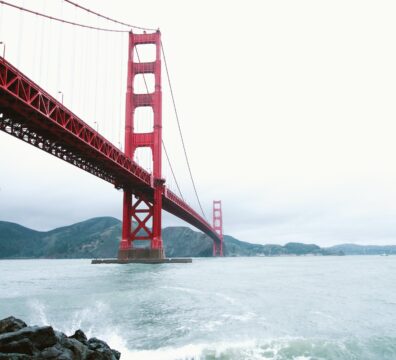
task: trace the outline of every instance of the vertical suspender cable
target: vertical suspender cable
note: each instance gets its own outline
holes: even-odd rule
[[[97,126],[96,129],[98,129],[98,122],[97,107],[98,87],[98,78],[99,74],[98,69],[98,62],[95,62],[95,67],[96,73],[94,74],[95,78],[95,82],[94,105],[94,120]],[[99,32],[97,29],[96,34],[96,45],[95,47],[97,53],[98,49],[97,51],[99,44]],[[97,19],[97,24],[99,24],[99,19]],[[96,59],[98,54],[96,53]]]
[[[76,29],[74,26],[73,31],[73,35],[72,39],[73,43],[72,44],[72,70],[71,75],[72,81],[71,80],[72,87],[70,87],[74,90],[75,86],[75,80],[77,80],[76,71]],[[71,98],[71,104],[72,108],[75,108],[75,92],[74,91],[70,94]],[[74,19],[78,18],[77,17],[76,10],[74,13]]]
[[[161,43],[161,50],[163,55],[167,77],[177,122],[178,127],[189,172],[191,180],[198,203],[199,206],[204,217],[207,219],[202,207],[198,194],[195,183],[192,173],[181,128],[172,87],[165,53],[162,41]],[[73,25],[97,30],[97,32],[102,31],[121,32],[128,32],[123,30],[100,28],[77,23],[53,17],[17,6],[3,0],[0,0],[0,4],[4,4],[25,11],[41,16],[49,18],[54,20]],[[138,27],[131,25],[119,22],[115,20],[93,12],[88,9],[84,8],[73,2],[68,0],[64,0],[67,2],[75,6],[95,14],[99,17],[105,18],[110,21],[117,22],[120,24],[132,27],[138,28]],[[167,154],[166,148],[165,153],[167,158],[174,178],[180,194],[182,198],[183,198]],[[96,115],[97,109],[96,103],[97,101],[97,93],[95,99],[95,120],[97,121]],[[43,61],[40,61],[40,75],[42,71],[42,65]],[[43,45],[41,42],[41,55],[43,50]],[[144,80],[147,90],[148,88],[145,78],[144,77]],[[41,39],[43,39],[43,26],[42,29],[42,34]],[[97,84],[97,78],[98,74],[96,74],[96,86]],[[75,56],[73,56],[73,61],[75,61]],[[97,35],[97,44],[99,43]],[[152,30],[151,28],[146,30]],[[97,91],[97,85],[95,90]],[[165,147],[164,142],[163,145]]]
[[[101,134],[104,135],[106,134],[108,125],[107,113],[108,107],[106,99],[107,84],[108,66],[108,55],[109,51],[108,44],[108,34],[103,34],[101,38],[101,42],[102,40],[104,46],[100,47],[102,49],[101,56],[102,60],[103,58],[103,71],[101,71],[102,85],[102,99],[101,101],[103,105],[102,118],[101,123],[102,121],[102,127]]]
[[[59,35],[58,50],[57,69],[57,82],[56,87],[57,85],[57,91],[61,91],[61,81],[60,77],[61,71],[61,62],[62,56],[61,49],[63,48],[63,44],[62,40],[63,36],[63,26],[60,26],[59,24]],[[63,14],[63,0],[60,5],[60,18],[62,18]]]
[[[52,28],[53,24],[51,19],[47,27],[48,31],[47,32],[48,36],[48,40],[46,44],[46,51],[45,58],[47,62],[46,71],[46,87],[48,87],[50,82],[50,75],[51,53],[49,45],[52,41],[51,36],[52,38],[53,33]]]
[[[41,24],[40,45],[40,52],[38,64],[39,66],[39,81],[40,81],[42,85],[44,81],[43,80],[42,73],[44,58],[44,22],[42,19]],[[42,0],[42,4],[44,8],[44,0]]]
[[[3,31],[2,33],[3,27],[3,16],[4,8],[3,4],[0,4],[0,38],[2,37]]]
[[[170,90],[173,106],[176,118],[180,136],[188,168],[191,180],[197,200],[202,213],[205,219],[208,221],[204,212],[199,198],[194,179],[192,173],[191,168],[188,157],[184,140],[183,134],[181,128],[178,114],[174,96],[173,90],[170,78],[169,71],[167,63],[164,49],[162,41],[161,42],[161,48],[163,56],[166,72],[168,83]]]
[[[65,0],[67,4],[68,3],[86,11],[99,17],[101,17],[109,21],[133,28],[141,29],[142,30],[155,31],[155,29],[152,29],[140,27],[133,25],[121,22],[102,15],[89,9],[82,6],[74,2],[69,0]],[[171,171],[180,195],[183,200],[185,200],[184,199],[181,192],[171,164],[168,155],[164,142],[162,140],[162,143],[170,168]],[[144,76],[143,77],[147,91],[148,93],[148,88],[146,80]],[[202,212],[205,218],[205,215],[200,204],[199,199],[198,201]],[[140,61],[139,56],[137,49],[136,50],[137,56],[139,61]],[[195,183],[194,186],[195,191],[196,191],[195,187]],[[191,175],[191,170],[190,173]]]
[[[119,96],[119,106],[118,127],[118,141],[120,150],[123,150],[122,143],[123,142],[122,135],[122,128],[121,130],[122,124],[123,112],[123,108],[122,104],[123,104],[122,98],[123,94],[123,82],[124,76],[123,78],[124,61],[123,63],[124,56],[120,56],[121,61],[120,62],[120,68],[119,72],[120,76],[119,81],[119,91],[120,89]],[[123,48],[122,43],[123,45],[123,37],[120,37],[120,55],[122,52]]]
[[[38,57],[38,33],[37,31],[34,31],[34,37],[33,46],[35,50],[33,54],[33,75],[37,83],[38,77],[37,63]],[[37,16],[35,16],[35,20],[34,27],[36,30],[38,26],[38,21],[39,21]],[[1,24],[1,20],[0,18],[0,22]]]
[[[21,64],[20,65],[21,55],[22,42],[23,28],[23,20],[22,11],[20,11],[19,16],[19,25],[18,38],[18,42],[17,61],[17,67],[19,68]],[[24,4],[25,0],[24,2],[23,0],[23,6]]]
[[[90,74],[88,70],[88,60],[90,52],[91,54],[90,44],[91,46],[90,35],[91,32],[85,32],[85,44],[84,48],[86,49],[86,55],[84,59],[83,60],[83,74],[89,78],[90,78]],[[81,111],[83,112],[85,118],[86,118],[88,113],[87,108],[88,103],[87,94],[89,93],[89,89],[88,84],[92,81],[85,81],[84,80],[83,85],[84,83],[82,92],[83,96],[82,98],[83,102],[81,107]]]

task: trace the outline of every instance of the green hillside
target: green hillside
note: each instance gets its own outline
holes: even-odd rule
[[[117,219],[110,217],[100,217],[45,232],[35,231],[14,223],[6,222],[0,222],[0,258],[113,258],[117,256],[118,246],[121,235],[121,222]],[[329,255],[338,254],[339,249],[332,250],[319,248],[319,246],[296,243],[289,243],[284,246],[278,245],[263,245],[247,243],[226,235],[224,239],[224,256],[267,256],[290,255]],[[185,227],[169,227],[162,230],[165,252],[168,257],[205,257],[212,256],[212,240],[204,234]]]

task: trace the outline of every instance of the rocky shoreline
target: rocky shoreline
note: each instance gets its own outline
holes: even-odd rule
[[[87,339],[86,335],[81,330],[77,330],[72,336],[67,336],[63,333],[55,330],[50,326],[29,326],[23,321],[12,316],[7,318],[0,320],[0,360],[36,360],[40,359],[57,360],[119,360],[121,355],[120,352],[110,348],[107,343],[96,338]]]

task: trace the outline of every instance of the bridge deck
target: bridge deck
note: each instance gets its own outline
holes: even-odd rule
[[[5,132],[82,169],[112,184],[118,188],[130,188],[134,191],[143,193],[152,201],[153,195],[153,179],[151,174],[146,171],[62,104],[4,59],[0,56],[0,130]],[[163,198],[163,209],[201,230],[215,241],[220,242],[219,236],[206,220],[175,194],[165,187]]]

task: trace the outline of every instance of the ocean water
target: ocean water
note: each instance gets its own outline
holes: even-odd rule
[[[107,341],[112,347],[122,352],[122,359],[151,359],[155,360],[192,359],[293,359],[297,360],[318,359],[396,359],[396,256],[347,256],[343,257],[281,257],[194,259],[193,264],[131,265],[91,265],[88,260],[0,260],[0,318],[12,315],[23,319],[30,324],[49,324],[69,335],[79,327],[90,337],[95,336]]]

